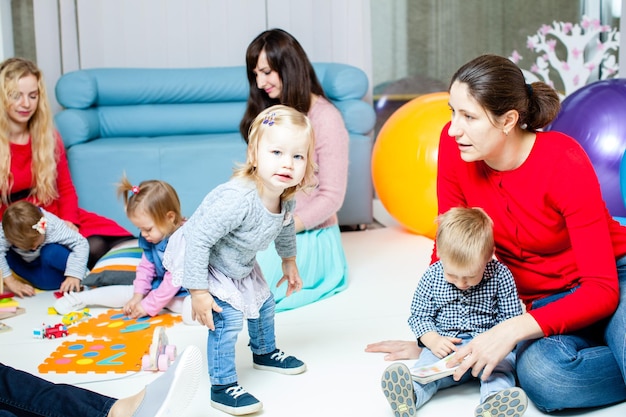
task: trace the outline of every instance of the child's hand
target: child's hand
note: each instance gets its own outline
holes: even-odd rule
[[[60,287],[60,291],[64,293],[69,292],[79,292],[81,288],[81,280],[77,278],[69,276],[67,276],[65,280],[62,283]]]
[[[131,299],[123,306],[123,310],[124,314],[130,317],[134,312],[138,305],[140,305],[140,304],[144,297],[143,294],[137,293],[135,293]]]
[[[288,287],[286,292],[286,296],[290,296],[294,291],[299,291],[302,287],[303,284],[295,261],[295,256],[290,258],[283,258],[282,267],[283,272],[283,276],[276,285],[278,288],[283,282],[288,281]]]
[[[136,319],[141,317],[148,316],[148,314],[143,307],[141,303],[142,302],[138,302],[129,313],[125,313],[129,318]]]
[[[65,220],[64,219],[64,223],[65,223],[67,227],[76,232],[80,231],[79,230],[77,226],[73,223],[69,221]]]
[[[190,290],[192,305],[192,319],[196,320],[201,324],[207,327],[211,330],[215,330],[213,318],[213,312],[221,312],[222,308],[217,304],[208,290]]]
[[[435,356],[439,358],[443,358],[454,352],[458,350],[457,344],[459,344],[463,341],[461,339],[453,337],[448,337],[442,336],[437,334],[436,336],[427,341],[423,337],[419,339],[428,347]]]
[[[17,279],[12,275],[4,278],[4,284],[6,288],[16,296],[20,298],[26,296],[30,297],[35,295],[35,289],[30,285],[25,283]]]

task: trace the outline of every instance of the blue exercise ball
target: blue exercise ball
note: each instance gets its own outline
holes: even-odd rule
[[[626,217],[626,210],[620,189],[620,166],[622,157],[626,149],[626,79],[611,79],[594,82],[579,89],[564,99],[558,117],[545,129],[563,132],[577,140],[588,154],[599,180],[603,197],[612,216]]]

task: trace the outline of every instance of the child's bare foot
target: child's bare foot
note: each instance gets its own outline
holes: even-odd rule
[[[12,275],[4,278],[4,286],[10,291],[18,297],[22,298],[22,297],[26,296],[30,297],[35,295],[35,290],[32,286],[17,279]]]

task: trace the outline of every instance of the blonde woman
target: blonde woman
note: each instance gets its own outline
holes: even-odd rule
[[[55,128],[42,73],[33,62],[20,58],[9,58],[0,64],[0,156],[0,216],[10,203],[20,200],[27,200],[54,214],[63,220],[72,228],[88,239],[90,248],[88,267],[93,266],[98,259],[118,242],[132,237],[130,233],[111,220],[78,208],[78,200],[71,177],[63,143]],[[10,277],[3,283],[18,296],[31,296],[35,291]]]

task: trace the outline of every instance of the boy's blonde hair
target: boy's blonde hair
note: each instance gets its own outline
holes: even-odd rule
[[[468,208],[456,207],[449,210],[438,217],[438,227],[436,235],[437,255],[444,262],[449,262],[459,267],[474,267],[482,263],[486,264],[493,257],[495,245],[493,231],[493,222],[482,208]]]
[[[181,207],[179,198],[174,188],[167,182],[160,180],[148,180],[141,182],[138,186],[133,186],[124,174],[118,186],[117,193],[123,199],[127,216],[129,217],[133,215],[138,211],[142,211],[150,216],[156,226],[166,235],[171,234],[182,221]],[[173,222],[169,222],[168,215],[170,212],[174,214]]]
[[[292,198],[299,189],[307,190],[314,188],[317,184],[317,180],[315,174],[317,167],[314,160],[314,152],[315,140],[313,128],[307,116],[296,110],[290,107],[282,105],[275,105],[264,110],[255,118],[250,127],[248,138],[247,156],[246,162],[234,170],[233,177],[244,178],[251,178],[255,180],[258,187],[262,187],[262,181],[258,178],[256,168],[259,144],[265,134],[273,130],[285,127],[298,128],[304,136],[308,138],[308,146],[306,158],[306,165],[304,177],[298,185],[285,189],[281,196],[281,200],[287,200]]]
[[[35,241],[43,235],[34,227],[44,216],[43,212],[36,206],[25,200],[21,200],[8,206],[2,217],[2,226],[6,240],[12,245],[18,248],[26,250],[33,248]]]
[[[38,204],[46,205],[58,198],[57,181],[57,173],[58,149],[51,109],[42,73],[34,62],[21,58],[10,58],[0,63],[0,156],[0,199],[3,204],[10,204],[9,198],[13,184],[13,179],[10,173],[11,160],[10,143],[7,134],[10,125],[8,109],[19,97],[18,81],[31,74],[37,79],[38,93],[38,106],[28,123],[28,131],[31,137],[33,187],[30,193],[35,199]]]

